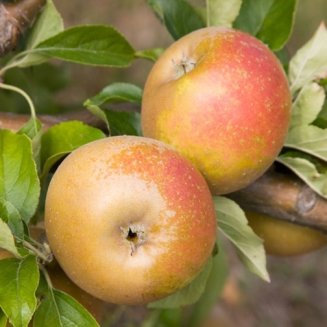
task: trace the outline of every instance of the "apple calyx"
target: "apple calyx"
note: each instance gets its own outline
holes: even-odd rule
[[[138,247],[145,243],[146,239],[146,234],[144,229],[145,229],[143,225],[136,225],[130,224],[129,226],[120,228],[122,232],[123,238],[128,241],[131,249],[130,255],[133,256],[137,250]]]
[[[175,66],[176,75],[176,79],[178,79],[191,71],[195,68],[197,63],[194,59],[190,58],[189,58],[184,55],[180,61],[176,62],[173,59],[174,68]]]

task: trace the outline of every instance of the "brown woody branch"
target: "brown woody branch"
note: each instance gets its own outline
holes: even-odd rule
[[[81,111],[76,111],[54,116],[52,115],[38,115],[38,119],[42,122],[44,130],[54,125],[65,121],[72,120],[78,120],[95,127],[102,129],[106,128],[105,124],[99,119],[88,111],[85,110]],[[18,131],[29,119],[31,115],[24,114],[20,114],[8,112],[0,112],[0,129],[9,129],[13,131]]]
[[[327,201],[318,195],[297,177],[290,174],[279,173],[271,169],[255,182],[246,188],[227,196],[236,201],[243,209],[263,213],[276,218],[311,227],[327,233]],[[105,125],[93,115],[86,111],[77,111],[79,112],[66,113],[58,116],[40,115],[37,117],[44,123],[44,130],[55,124],[69,120],[79,120],[98,128],[105,129]],[[29,115],[21,115],[10,113],[0,113],[0,128],[6,128],[16,131],[29,119]]]
[[[32,23],[43,6],[46,2],[46,0],[21,0],[10,3],[0,3],[0,57],[15,49],[17,45],[19,38]]]
[[[243,209],[250,210],[265,214],[280,219],[306,226],[314,228],[327,233],[327,200],[321,197],[297,177],[290,174],[279,173],[271,169],[260,178],[246,188],[229,195],[229,197],[236,201]]]

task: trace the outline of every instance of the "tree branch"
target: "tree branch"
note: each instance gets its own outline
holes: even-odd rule
[[[19,38],[32,23],[43,6],[46,2],[46,0],[20,0],[13,3],[1,3],[0,6],[0,57],[15,49],[17,45]]]
[[[278,173],[272,169],[246,188],[227,196],[234,200],[245,210],[251,210],[271,216],[280,219],[314,228],[327,233],[327,200],[323,198],[316,193],[308,186],[298,178],[291,174]]]
[[[76,111],[54,116],[52,115],[37,115],[38,119],[42,122],[44,131],[45,130],[58,123],[70,120],[78,120],[95,127],[105,130],[106,126],[102,121],[88,111],[85,110],[81,111]],[[29,119],[31,115],[24,114],[20,114],[8,112],[0,112],[0,128],[5,129],[9,129],[13,131],[18,131]]]

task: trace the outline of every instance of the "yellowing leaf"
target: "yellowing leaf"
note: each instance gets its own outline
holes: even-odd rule
[[[300,155],[297,157],[292,157],[287,155],[289,154],[285,154],[278,157],[277,161],[281,163],[287,167],[291,170],[310,187],[316,192],[323,197],[327,199],[327,173],[319,172],[315,164],[307,159],[305,158],[301,158]]]
[[[256,235],[248,224],[246,217],[244,213],[237,203],[225,197],[214,197],[214,201],[218,219],[218,228],[236,247],[242,261],[248,269],[266,281],[270,281],[269,275],[266,268],[266,256],[262,240]]]
[[[322,78],[326,78],[327,74],[327,31],[325,25],[322,23],[312,38],[301,48],[297,52],[291,60],[289,66],[289,78],[291,90],[293,94],[300,89],[305,85],[310,82]]]
[[[291,129],[289,132],[284,146],[304,152],[326,161],[327,161],[327,129],[322,129],[316,126],[312,125],[297,126]]]
[[[8,251],[15,255],[16,257],[20,257],[15,244],[14,238],[11,231],[9,227],[5,222],[0,219],[0,248]]]
[[[303,87],[293,104],[292,111],[291,127],[299,125],[306,125],[312,123],[317,117],[323,106],[325,98],[325,93],[323,87],[322,87],[316,83],[309,83]]]
[[[232,24],[238,15],[242,4],[242,0],[231,0],[227,1],[223,0],[208,0],[207,3],[207,26],[219,26],[232,27]]]

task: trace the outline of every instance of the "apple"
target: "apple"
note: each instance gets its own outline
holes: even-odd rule
[[[264,240],[264,246],[267,254],[278,256],[292,256],[305,254],[327,245],[327,236],[317,230],[285,221],[280,219],[271,217],[267,215],[251,211],[246,211],[246,217],[248,218],[249,224],[257,235]]]
[[[185,286],[201,271],[211,254],[216,238],[216,221],[214,207],[209,189],[203,177],[193,165],[170,147],[156,140],[133,136],[117,136],[91,142],[75,150],[62,162],[51,180],[46,197],[45,210],[45,226],[49,243],[55,257],[70,279],[87,292],[98,298],[111,303],[132,305],[147,303],[166,296]]]
[[[152,68],[146,80],[142,103],[142,127],[144,136],[160,140],[171,145],[184,156],[193,162],[206,179],[213,193],[218,194],[230,193],[246,186],[263,174],[272,163],[282,147],[287,133],[290,118],[291,98],[288,82],[282,67],[273,53],[259,40],[243,32],[222,27],[207,27],[193,32],[181,38],[168,47]]]

